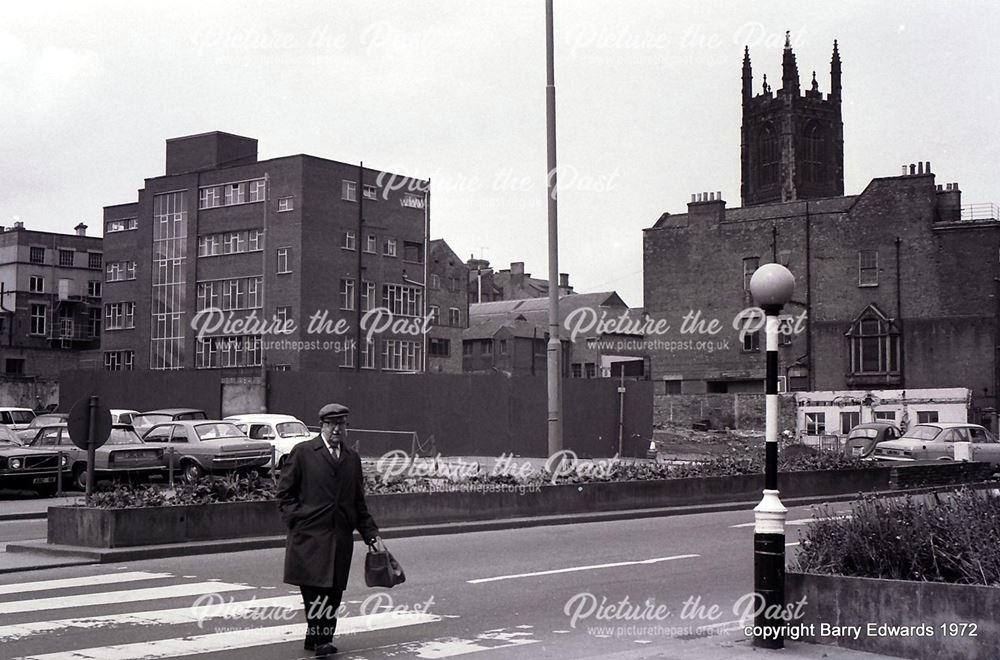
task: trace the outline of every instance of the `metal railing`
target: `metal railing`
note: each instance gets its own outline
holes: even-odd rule
[[[964,222],[979,221],[995,221],[1000,220],[1000,207],[995,203],[976,203],[961,207],[960,221]]]

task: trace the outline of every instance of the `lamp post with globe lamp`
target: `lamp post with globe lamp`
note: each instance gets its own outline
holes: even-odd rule
[[[791,300],[796,280],[789,270],[780,264],[770,263],[762,266],[753,273],[749,286],[755,304],[762,308],[765,314],[766,362],[765,483],[762,500],[755,509],[754,550],[754,590],[757,595],[753,645],[768,648],[783,648],[782,620],[774,614],[784,610],[785,544],[785,522],[787,510],[780,501],[777,480],[778,428],[778,343],[779,315],[783,306]]]

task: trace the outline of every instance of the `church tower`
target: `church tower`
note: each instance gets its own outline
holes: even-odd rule
[[[781,87],[774,94],[764,75],[760,94],[753,95],[753,81],[749,49],[745,48],[742,73],[741,188],[742,206],[767,203],[838,196],[844,195],[843,160],[843,127],[841,111],[841,62],[837,44],[834,40],[830,74],[831,88],[825,99],[819,88],[814,70],[810,89],[801,94],[797,63],[790,41],[790,36],[787,32],[783,54]]]

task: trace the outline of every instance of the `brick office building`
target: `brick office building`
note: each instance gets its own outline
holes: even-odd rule
[[[136,202],[105,207],[105,302],[112,312],[101,347],[106,365],[133,364],[135,369],[269,368],[299,370],[370,369],[392,371],[421,371],[424,367],[424,337],[417,326],[424,313],[427,243],[426,182],[308,155],[295,155],[258,161],[256,139],[217,132],[167,140],[165,175],[146,179]],[[410,325],[376,332],[371,343],[357,341],[359,320],[366,311],[382,305]],[[200,310],[223,309],[226,318],[250,320],[242,327],[219,325],[217,316],[201,317],[202,339],[191,324]],[[294,322],[295,332],[275,335],[273,329],[287,321]]]
[[[738,335],[731,320],[753,303],[748,290],[749,277],[760,264],[780,261],[797,277],[793,300],[785,309],[789,331],[805,311],[800,333],[784,335],[780,343],[780,375],[791,390],[848,390],[967,387],[973,391],[971,418],[980,420],[982,408],[997,406],[998,293],[1000,229],[996,204],[962,206],[958,183],[937,184],[929,163],[905,166],[901,175],[873,179],[859,195],[832,195],[843,182],[839,113],[830,109],[825,120],[805,116],[816,110],[816,103],[840,103],[840,61],[836,46],[830,71],[834,91],[824,101],[813,84],[812,96],[799,96],[790,45],[785,47],[783,89],[772,99],[768,87],[759,97],[751,97],[749,53],[744,59],[743,207],[727,209],[721,194],[694,194],[685,214],[663,214],[644,234],[644,290],[646,311],[654,318],[677,319],[689,312],[699,312],[704,320],[718,319],[724,329],[715,337],[730,340],[725,348],[651,351],[654,379],[666,381],[661,391],[685,393],[763,391],[765,357],[761,332]],[[791,127],[791,134],[782,132],[780,147],[748,148],[748,141],[771,138],[772,126]],[[811,179],[804,186],[801,164],[804,153]],[[757,183],[769,181],[767,196]]]
[[[428,371],[434,373],[462,373],[462,342],[463,332],[469,325],[469,297],[466,285],[468,281],[468,268],[443,238],[430,241],[429,280],[428,297],[431,322],[428,343]]]
[[[102,242],[100,238],[86,236],[86,224],[78,224],[73,235],[25,229],[20,221],[8,229],[0,228],[0,280],[3,284],[2,311],[0,318],[0,353],[3,376],[17,378],[57,378],[61,370],[76,368],[84,351],[95,351],[99,346],[103,313],[101,302],[103,279]]]

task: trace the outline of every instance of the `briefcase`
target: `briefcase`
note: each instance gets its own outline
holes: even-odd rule
[[[365,561],[365,582],[368,587],[385,587],[390,588],[405,581],[405,573],[398,562],[380,540],[376,545],[369,546]]]

